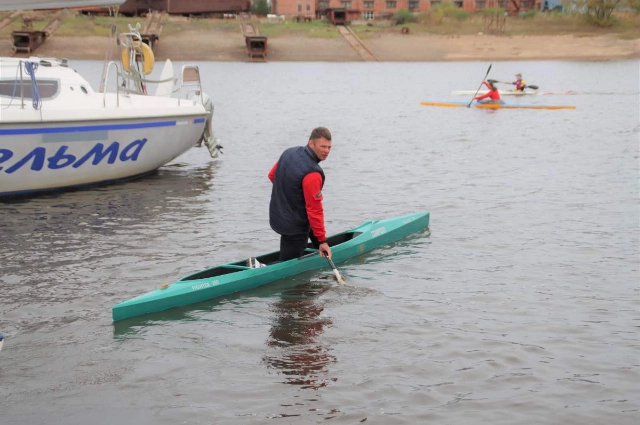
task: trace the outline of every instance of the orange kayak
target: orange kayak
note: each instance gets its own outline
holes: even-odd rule
[[[565,109],[576,109],[576,106],[564,105],[547,105],[533,104],[493,103],[471,103],[471,105],[467,102],[421,102],[421,106],[450,107],[467,107],[467,106],[484,109],[546,109],[550,110]]]

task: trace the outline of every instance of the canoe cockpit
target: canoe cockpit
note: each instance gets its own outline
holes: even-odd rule
[[[245,260],[223,265],[208,269],[186,277],[179,281],[186,281],[206,279],[237,272],[245,270],[249,268],[246,264]],[[328,238],[327,241],[330,247],[338,245],[348,241],[362,234],[361,232],[346,232]],[[280,252],[275,252],[256,257],[259,262],[267,265],[278,262]],[[318,251],[310,243],[305,251],[308,253],[297,259],[302,260],[317,255]]]

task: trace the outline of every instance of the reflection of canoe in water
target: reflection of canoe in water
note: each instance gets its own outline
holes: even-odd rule
[[[316,249],[307,248],[308,254],[296,259],[278,263],[279,252],[273,252],[256,257],[258,261],[267,265],[259,268],[250,268],[246,266],[246,260],[232,262],[194,273],[170,284],[164,284],[160,288],[113,306],[112,313],[114,322],[150,313],[162,311],[211,299],[233,293],[258,287],[280,279],[288,277],[310,270],[327,267],[327,260],[319,256]],[[326,240],[331,247],[333,261],[338,262],[343,261],[379,247],[399,240],[411,234],[427,230],[429,223],[429,212],[422,212],[408,215],[376,221],[369,221],[348,231],[330,237]]]
[[[540,94],[545,95],[574,95],[579,94],[578,92],[569,90],[570,91],[543,91],[539,92]]]
[[[575,106],[563,105],[544,105],[532,104],[494,103],[473,103],[469,106],[484,109],[547,109],[551,110],[560,109],[575,109]],[[466,107],[470,104],[467,102],[421,102],[422,106],[451,107]]]

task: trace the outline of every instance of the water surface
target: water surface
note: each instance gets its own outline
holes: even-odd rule
[[[493,64],[490,77],[503,81],[518,72],[545,90],[575,90],[581,95],[529,97],[522,102],[576,105],[575,111],[421,108],[420,101],[454,100],[451,90],[476,89],[489,63],[199,63],[207,92],[215,102],[215,130],[225,148],[221,159],[211,160],[205,150],[194,148],[152,176],[129,183],[0,204],[0,294],[0,330],[7,338],[0,356],[0,411],[6,424],[305,424],[309,423],[366,424],[635,424],[640,419],[638,326],[639,194],[639,62],[505,62]],[[329,269],[302,274],[252,291],[117,324],[111,322],[112,305],[206,267],[278,249],[278,237],[268,228],[269,170],[284,148],[305,143],[312,128],[327,125],[333,133],[333,152],[323,166],[327,176],[324,192],[328,231],[335,234],[368,220],[431,210],[430,235],[416,235],[338,266],[349,285],[336,288]],[[103,63],[87,61],[73,64],[97,87]]]

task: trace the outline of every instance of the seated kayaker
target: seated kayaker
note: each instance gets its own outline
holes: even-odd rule
[[[523,92],[526,86],[526,81],[522,79],[522,74],[518,73],[517,75],[516,73],[516,78],[517,78],[515,82],[509,83],[516,86],[516,91],[520,91]]]
[[[476,100],[480,103],[503,103],[500,97],[500,94],[496,86],[495,87],[496,80],[487,80],[482,83],[490,90],[487,93],[474,97],[474,100]]]

